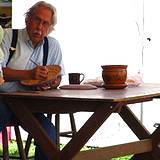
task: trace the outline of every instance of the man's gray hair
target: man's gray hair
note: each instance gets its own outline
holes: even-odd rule
[[[42,6],[47,8],[51,11],[52,15],[51,24],[49,32],[52,32],[50,31],[54,30],[54,26],[56,25],[57,21],[57,13],[56,8],[52,5],[43,1],[40,1],[35,4],[30,8],[28,10],[25,14],[25,22],[26,22],[35,14],[35,10],[40,7]]]

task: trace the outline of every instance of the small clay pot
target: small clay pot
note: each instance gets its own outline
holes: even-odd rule
[[[104,65],[102,66],[101,66],[103,70],[102,71],[102,76],[103,80],[106,85],[111,84],[125,84],[127,76],[127,65]]]

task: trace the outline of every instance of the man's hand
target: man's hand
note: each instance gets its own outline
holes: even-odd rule
[[[32,79],[41,80],[46,80],[48,76],[48,70],[46,66],[39,66],[35,67],[35,68],[31,70],[31,75]]]
[[[3,68],[4,73],[4,77],[6,81],[13,81],[17,80],[21,81],[36,80],[45,81],[37,85],[34,85],[33,88],[35,90],[45,90],[57,88],[60,84],[61,80],[61,76],[59,75],[55,77],[52,78],[54,79],[48,80],[48,78],[49,72],[47,67],[45,66],[36,66],[36,67],[30,70],[16,70],[6,67],[8,68]]]
[[[7,81],[14,81],[19,80],[17,81],[26,80],[32,80],[30,79],[39,80],[46,80],[48,76],[48,70],[46,66],[36,66],[36,67],[30,70],[17,70],[13,69],[6,67],[8,68],[3,68],[4,78]]]
[[[52,80],[44,82],[38,85],[33,86],[33,90],[37,90],[42,91],[52,89],[56,89],[60,84],[61,80],[61,76],[60,75],[58,76]]]

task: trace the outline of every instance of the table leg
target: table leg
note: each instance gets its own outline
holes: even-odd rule
[[[73,158],[80,150],[91,137],[103,123],[114,111],[117,108],[115,107],[110,107],[110,105],[107,107],[106,103],[105,105],[97,107],[97,109],[93,114],[80,129],[74,136],[70,141],[64,148],[62,151],[61,158],[61,160],[69,160]]]
[[[129,108],[130,107],[124,106],[123,105],[121,112],[119,113],[122,118],[126,123],[139,139],[151,138],[152,140],[157,139],[156,142],[156,143],[160,141],[160,127],[158,132],[158,129],[157,132],[155,130],[154,134],[151,135],[149,132],[137,118],[134,114]],[[153,147],[153,152],[143,153],[134,155],[131,159],[134,160],[158,160],[160,159],[159,155],[160,157],[160,152],[156,152],[156,151]],[[155,138],[156,137],[158,138]]]
[[[151,137],[153,145],[153,149],[152,154],[155,159],[159,160],[160,158],[160,126],[152,133]]]
[[[150,133],[149,132],[136,116],[134,114],[130,109],[129,107],[124,105],[121,109],[121,112],[119,114],[125,122],[129,127],[135,134],[139,139],[143,139],[148,138],[150,137]]]
[[[7,102],[9,105],[10,109],[11,109],[22,124],[22,125],[25,129],[26,130],[32,135],[36,142],[37,143],[41,146],[42,150],[47,154],[50,159],[59,160],[60,151],[53,142],[51,142],[50,138],[48,136],[37,120],[33,115],[27,108],[23,102],[19,100],[13,99],[15,100],[10,99],[6,99],[8,100]],[[18,108],[20,107],[21,109]]]

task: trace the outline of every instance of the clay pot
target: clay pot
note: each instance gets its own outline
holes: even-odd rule
[[[105,65],[101,66],[103,70],[102,73],[102,77],[105,84],[105,85],[109,85],[112,84],[110,85],[114,84],[112,85],[117,84],[123,84],[121,85],[125,84],[127,76],[127,65]]]

